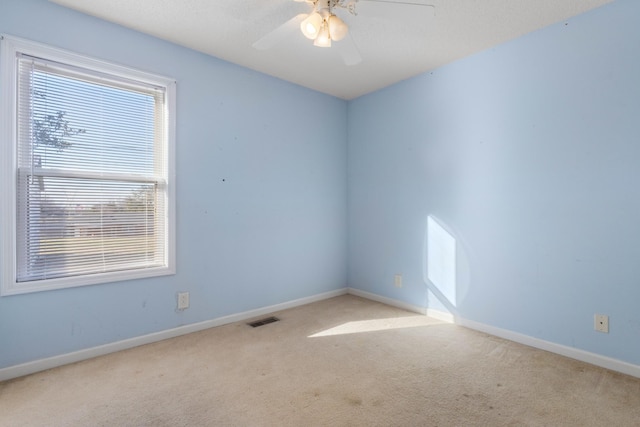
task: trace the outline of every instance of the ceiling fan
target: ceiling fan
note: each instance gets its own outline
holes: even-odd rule
[[[253,47],[259,50],[267,50],[291,35],[298,29],[304,36],[313,41],[313,45],[319,47],[331,47],[333,42],[342,42],[339,51],[345,65],[355,65],[361,62],[362,58],[358,49],[350,35],[348,26],[341,18],[334,13],[338,9],[343,9],[353,15],[357,15],[356,6],[359,1],[435,8],[434,5],[409,1],[377,0],[293,0],[297,2],[305,2],[313,8],[310,13],[301,13],[294,17],[253,43]]]

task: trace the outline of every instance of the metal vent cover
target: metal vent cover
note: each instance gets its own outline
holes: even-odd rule
[[[250,326],[255,328],[261,326],[279,321],[279,320],[281,320],[276,317],[272,316],[266,318],[246,323]]]

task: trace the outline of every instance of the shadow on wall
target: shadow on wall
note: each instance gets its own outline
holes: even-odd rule
[[[459,244],[452,229],[446,226],[442,220],[436,218],[432,215],[428,215],[424,240],[423,271],[423,278],[428,290],[434,295],[445,309],[455,317],[459,316],[459,305],[464,299],[468,291],[470,279],[470,267],[463,245]],[[430,308],[436,308],[434,304],[430,304]]]

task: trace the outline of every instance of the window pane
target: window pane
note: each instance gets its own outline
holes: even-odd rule
[[[33,148],[31,162],[36,167],[90,171],[106,171],[117,173],[129,173],[152,176],[155,172],[156,95],[136,92],[115,87],[110,87],[69,77],[48,73],[37,68],[33,71],[30,95],[31,109],[30,113]]]
[[[22,255],[25,261],[18,275],[18,281],[26,281],[136,268],[158,267],[164,263],[163,232],[157,217],[157,185],[98,180],[86,180],[46,177],[29,175],[24,177],[28,189],[25,201],[20,205],[25,206],[24,224],[17,224],[27,233]]]

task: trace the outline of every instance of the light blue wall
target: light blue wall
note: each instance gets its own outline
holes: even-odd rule
[[[640,365],[640,25],[640,1],[619,0],[614,3],[361,98],[349,103],[349,286],[410,303],[446,310],[475,321]],[[457,299],[445,305],[425,277],[425,236],[427,216],[432,215],[455,237],[457,244]],[[610,334],[600,334],[593,331],[593,313],[610,315]],[[394,288],[393,274],[404,274],[404,287]]]
[[[44,43],[177,79],[177,274],[173,276],[0,298],[0,368],[108,343],[342,288],[346,285],[346,132],[347,103],[84,15],[41,0],[0,0],[0,32]],[[309,128],[308,107],[313,106],[313,117],[321,116],[332,125],[316,132]],[[183,312],[175,312],[177,291],[190,291],[191,307]]]

